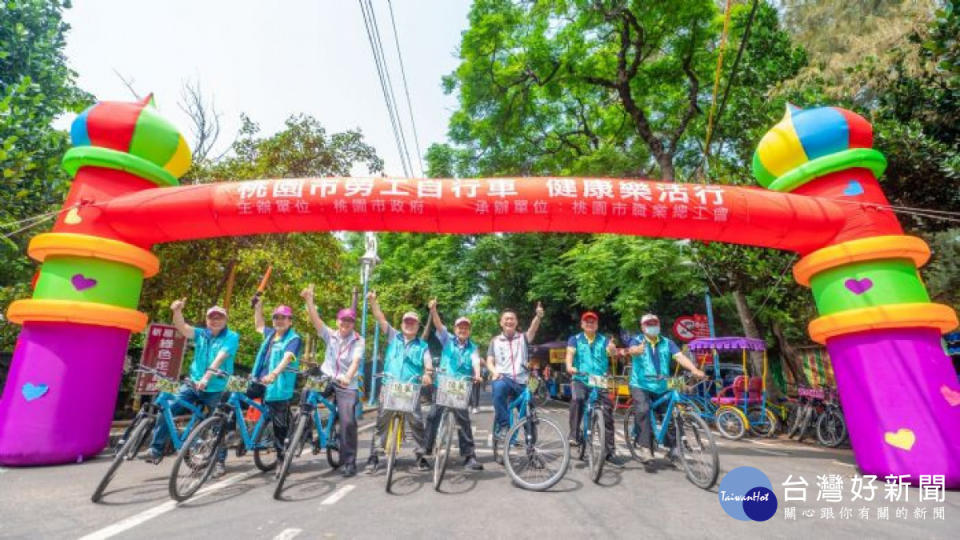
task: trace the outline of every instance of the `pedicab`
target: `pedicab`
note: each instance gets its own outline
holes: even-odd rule
[[[742,438],[748,431],[757,436],[771,436],[776,433],[778,422],[776,416],[766,405],[766,379],[768,362],[765,344],[763,340],[741,337],[698,338],[689,343],[690,353],[710,352],[713,358],[715,378],[713,382],[717,389],[713,398],[705,391],[698,396],[688,396],[692,403],[701,409],[701,416],[712,419],[721,435],[728,439],[735,440]],[[743,375],[737,376],[729,386],[720,388],[719,369],[719,351],[741,351]],[[748,358],[748,351],[763,351],[763,372],[761,377],[749,377]]]

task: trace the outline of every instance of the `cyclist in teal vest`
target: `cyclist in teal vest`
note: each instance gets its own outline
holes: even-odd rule
[[[272,313],[272,327],[267,326],[263,316],[262,300],[256,296],[254,310],[255,328],[264,338],[258,351],[252,372],[253,377],[257,382],[251,383],[246,394],[252,399],[262,398],[269,409],[274,433],[274,441],[278,456],[282,462],[284,445],[290,421],[289,404],[293,396],[297,373],[292,371],[298,368],[302,349],[301,337],[293,328],[293,310],[288,306],[280,305]]]
[[[210,412],[219,404],[226,382],[226,377],[213,377],[213,373],[219,369],[231,375],[239,339],[237,333],[227,327],[227,312],[223,307],[213,306],[206,311],[206,324],[204,328],[196,328],[186,323],[182,312],[186,298],[174,301],[171,305],[173,324],[185,338],[194,342],[194,356],[189,375],[196,389],[184,384],[179,389],[177,398],[195,405],[201,404]],[[162,459],[163,451],[169,437],[166,422],[158,421],[154,430],[152,443],[144,459],[148,462],[156,464]],[[174,415],[186,412],[184,408],[174,404],[172,411]]]
[[[481,361],[478,348],[471,338],[471,321],[466,317],[460,317],[455,321],[454,334],[450,333],[443,323],[437,311],[437,302],[435,298],[428,303],[430,314],[436,330],[435,334],[443,347],[440,363],[440,367],[447,375],[455,377],[471,377],[476,385],[481,380],[480,369]],[[459,428],[458,439],[460,453],[466,469],[475,471],[483,470],[483,466],[477,462],[470,418],[468,409],[452,411]],[[427,440],[426,447],[428,455],[432,453],[440,421],[445,407],[434,404],[427,419]]]
[[[371,291],[367,296],[371,310],[385,336],[386,345],[383,373],[389,377],[384,384],[390,380],[404,382],[416,382],[418,377],[424,388],[432,384],[432,377],[434,370],[427,342],[418,335],[420,320],[416,312],[406,312],[402,317],[401,331],[398,331],[389,324],[378,303],[376,293]],[[424,422],[419,399],[413,412],[405,414],[405,424],[413,435],[416,446],[415,452],[417,465],[421,471],[430,470],[430,465],[423,456],[426,452]],[[390,416],[384,413],[382,406],[384,399],[379,399],[380,407],[377,414],[375,437],[379,442],[377,451],[372,451],[367,463],[367,474],[374,474],[378,468],[378,452],[384,447],[387,424]]]
[[[632,356],[632,369],[629,384],[633,404],[640,426],[639,441],[650,449],[650,455],[653,456],[653,434],[649,413],[651,404],[668,390],[666,379],[655,379],[650,377],[670,377],[671,359],[698,377],[705,377],[704,373],[696,367],[694,363],[682,353],[677,345],[667,337],[660,335],[660,322],[657,316],[652,314],[645,314],[641,319],[642,334],[632,338],[628,344],[628,351]],[[675,463],[679,457],[676,448],[675,433],[669,429],[665,441],[669,449],[668,458]],[[647,461],[646,455],[642,460]]]
[[[565,360],[567,373],[572,376],[570,409],[569,414],[570,427],[569,444],[574,447],[583,444],[581,427],[584,404],[591,390],[586,384],[590,375],[605,376],[609,375],[609,356],[615,355],[616,349],[614,341],[603,335],[598,333],[598,315],[591,311],[586,311],[581,318],[581,327],[583,331],[568,340]],[[598,394],[604,418],[605,434],[606,460],[617,466],[623,465],[615,453],[614,428],[611,402],[608,392],[604,390]]]

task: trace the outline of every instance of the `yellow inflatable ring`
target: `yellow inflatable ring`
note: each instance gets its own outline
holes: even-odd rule
[[[913,260],[917,267],[922,267],[930,258],[930,249],[923,240],[917,237],[900,235],[889,235],[858,239],[820,249],[805,256],[794,266],[793,273],[797,282],[809,288],[811,276],[826,270],[846,264],[870,260],[904,258]]]
[[[135,310],[97,303],[60,300],[34,299],[16,300],[7,309],[7,317],[9,321],[19,324],[26,322],[63,322],[103,326],[126,329],[132,332],[140,332],[145,328],[148,321],[147,315]]]
[[[822,345],[831,337],[870,330],[924,327],[937,329],[943,334],[957,327],[958,323],[956,312],[948,306],[932,303],[910,303],[868,307],[849,310],[820,317],[810,322],[808,329],[811,338]]]

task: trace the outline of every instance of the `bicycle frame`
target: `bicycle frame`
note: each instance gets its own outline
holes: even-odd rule
[[[582,439],[585,445],[590,439],[590,419],[599,399],[600,393],[601,390],[597,387],[589,386],[590,392],[585,401],[583,408],[583,416],[581,420],[582,424]]]
[[[200,420],[204,418],[203,409],[200,407],[179,398],[175,395],[167,392],[160,392],[153,400],[152,405],[159,410],[158,416],[161,416],[170,436],[170,440],[175,450],[179,451],[193,427]],[[191,416],[188,422],[180,432],[176,427],[173,411],[173,407],[177,405],[190,410]]]
[[[227,406],[233,409],[235,417],[237,434],[239,433],[244,446],[248,450],[252,450],[266,424],[270,419],[270,409],[264,404],[258,403],[251,399],[241,392],[233,392],[228,399]],[[243,402],[257,409],[260,413],[260,417],[254,425],[252,432],[248,430],[242,406]]]
[[[335,422],[338,417],[339,413],[338,409],[335,403],[328,400],[319,391],[313,390],[309,392],[305,401],[301,403],[301,407],[306,406],[310,407],[314,425],[317,435],[317,446],[321,448],[326,448],[329,442],[333,437],[333,433]],[[327,421],[324,422],[319,409],[320,404],[324,406],[328,409]],[[362,401],[358,400],[358,404]]]
[[[672,422],[672,415],[676,404],[684,399],[682,394],[675,390],[668,390],[665,394],[654,401],[650,404],[649,413],[652,433],[657,446],[662,446],[665,440],[668,429]],[[656,410],[665,403],[667,403],[666,409],[664,413],[664,419],[658,427],[656,416]],[[639,433],[639,426],[635,424],[633,427],[634,431],[633,436],[635,439]]]

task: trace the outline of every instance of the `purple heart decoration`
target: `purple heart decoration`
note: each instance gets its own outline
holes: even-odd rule
[[[859,279],[859,280],[850,278],[846,280],[844,284],[846,288],[855,294],[860,295],[868,291],[873,285],[872,279],[867,278]]]
[[[97,280],[92,278],[88,278],[81,274],[76,274],[71,277],[71,282],[76,291],[83,291],[87,289],[91,288],[97,285]]]

